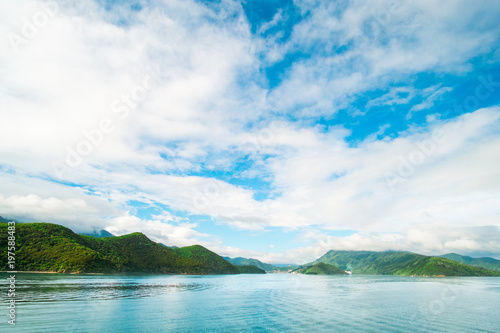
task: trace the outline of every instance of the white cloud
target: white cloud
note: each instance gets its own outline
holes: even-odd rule
[[[162,243],[169,246],[186,246],[198,243],[203,243],[203,238],[209,237],[209,235],[200,233],[194,230],[193,229],[198,225],[194,223],[180,223],[176,225],[173,225],[164,220],[157,219],[153,220],[144,220],[135,216],[125,215],[112,219],[106,230],[118,236],[135,232],[141,232],[154,241]]]
[[[280,87],[270,93],[270,103],[277,109],[289,112],[299,110],[307,115],[333,115],[340,109],[349,107],[353,95],[369,90],[384,89],[391,84],[406,81],[411,76],[424,71],[435,71],[439,73],[462,73],[472,70],[468,59],[480,54],[492,51],[491,46],[498,39],[499,29],[495,22],[500,8],[487,2],[471,7],[467,1],[446,2],[437,6],[431,1],[383,1],[375,3],[360,1],[353,1],[344,11],[340,11],[336,3],[322,3],[315,7],[308,3],[301,1],[296,4],[309,13],[308,17],[295,26],[290,40],[281,49],[281,53],[304,52],[320,49],[319,55],[297,61],[284,74],[285,78]],[[331,52],[337,48],[346,48],[342,53]]]
[[[48,220],[79,229],[102,227],[118,234],[139,231],[170,245],[185,245],[199,242],[229,255],[250,254],[271,262],[307,261],[333,247],[352,249],[409,249],[429,252],[441,250],[486,251],[500,254],[496,242],[483,243],[484,234],[467,238],[464,232],[447,238],[446,233],[458,227],[499,227],[497,203],[500,177],[498,173],[500,141],[498,108],[483,109],[450,121],[431,120],[428,127],[413,127],[395,139],[370,137],[353,145],[345,139],[350,133],[340,125],[326,130],[320,126],[311,126],[301,117],[332,116],[339,108],[349,108],[356,95],[375,89],[384,89],[419,72],[429,70],[458,74],[472,69],[465,63],[473,56],[487,53],[498,36],[498,7],[485,3],[473,6],[463,1],[437,5],[431,1],[401,2],[397,9],[386,1],[376,5],[355,1],[341,14],[333,3],[311,8],[309,2],[296,2],[302,11],[310,10],[310,16],[295,26],[288,42],[277,45],[275,35],[264,39],[252,35],[239,3],[224,1],[216,12],[195,1],[168,1],[130,16],[126,8],[108,12],[92,1],[82,1],[75,5],[67,4],[16,53],[6,38],[0,40],[2,77],[0,84],[1,115],[0,130],[1,171],[0,213],[24,219]],[[196,225],[166,211],[146,220],[134,216],[129,200],[163,204],[175,211],[207,215],[225,224],[244,230],[264,229],[270,226],[300,230],[314,226],[324,230],[355,229],[360,233],[347,237],[315,236],[319,240],[308,247],[295,249],[283,254],[266,254],[223,246],[216,236],[196,232]],[[239,159],[248,158],[250,166],[239,174],[269,182],[273,196],[264,200],[254,200],[254,191],[213,175],[191,175],[203,169],[230,172]],[[412,88],[390,88],[387,94],[368,103],[370,107],[406,103],[418,93],[427,99],[411,110],[418,111],[432,106],[451,88],[435,85],[419,93]],[[4,0],[0,17],[0,35],[22,32],[23,20],[43,9],[38,1],[15,3]],[[328,50],[297,61],[283,73],[283,81],[271,91],[264,88],[262,69],[297,51],[308,52],[313,46]],[[54,173],[54,160],[64,166],[68,153],[91,139],[85,133],[95,133],[105,118],[114,128],[100,137],[78,166],[61,176]],[[146,78],[154,75],[156,83],[134,109],[126,106],[125,98],[142,87]],[[420,156],[423,162],[401,176],[400,167]],[[439,237],[428,233],[429,215],[440,228]],[[280,22],[284,14],[278,12],[271,22],[260,27],[263,31]],[[433,142],[433,131],[440,129],[446,133],[445,141]],[[288,113],[298,121],[271,122]],[[387,183],[387,172],[399,177],[394,187]],[[337,47],[346,47],[343,55],[331,51]],[[113,112],[113,104],[118,101],[122,111]],[[378,30],[368,31],[369,23],[378,24]],[[119,22],[123,17],[131,19],[125,24]]]
[[[434,104],[435,100],[439,99],[444,94],[453,90],[449,87],[440,87],[440,85],[437,85],[424,89],[422,96],[424,100],[419,104],[413,105],[410,110],[407,116],[407,119],[411,118],[412,112],[419,111],[431,108]]]
[[[24,196],[12,196],[6,197],[0,194],[0,211],[5,215],[17,220],[33,222],[33,220],[41,222],[56,222],[63,223],[67,226],[74,228],[78,231],[86,231],[91,230],[88,225],[81,225],[82,219],[87,219],[90,225],[95,224],[102,223],[102,218],[98,215],[99,211],[82,199],[74,198],[62,200],[54,197],[42,198],[34,194]]]
[[[388,93],[380,97],[371,100],[367,103],[367,107],[385,105],[404,104],[408,104],[410,100],[414,97],[414,93],[412,89],[407,87],[392,87]]]
[[[497,109],[487,109],[463,116],[453,121],[437,123],[429,129],[414,129],[394,140],[364,142],[356,148],[337,146],[333,149],[326,149],[335,138],[324,138],[325,134],[315,133],[316,144],[295,145],[297,137],[312,135],[303,129],[295,132],[289,148],[280,159],[271,159],[265,167],[275,177],[274,184],[283,193],[278,198],[255,202],[252,196],[253,192],[214,179],[146,174],[132,169],[125,173],[96,170],[94,176],[83,179],[116,205],[126,206],[127,199],[164,203],[177,210],[209,215],[220,221],[241,229],[259,229],[271,226],[298,228],[314,225],[333,230],[347,228],[359,230],[360,234],[348,237],[328,237],[316,236],[320,241],[314,246],[279,255],[274,254],[250,253],[273,261],[312,260],[311,256],[332,248],[379,250],[395,248],[427,253],[461,249],[467,252],[465,234],[455,235],[450,231],[470,226],[499,227],[496,217],[499,213],[497,204],[499,181],[497,167],[500,163],[497,155],[490,152],[500,149],[500,138],[496,130],[500,114]],[[173,240],[179,244],[187,244],[199,241],[209,247],[227,251],[215,238],[200,238],[191,224],[175,227],[168,223],[170,215],[162,223],[157,220],[147,221],[126,215],[104,223],[110,232],[121,234],[140,230],[160,241],[168,243]],[[435,144],[426,160],[391,190],[384,177],[386,171],[397,172],[399,155],[409,160],[412,153],[420,150],[418,143],[429,142],[433,132],[439,129],[445,133],[446,140]],[[68,202],[49,198],[48,202],[55,201],[58,205],[43,205],[40,197],[30,207],[30,215],[44,214],[68,217],[66,223],[83,218],[88,212],[81,208],[73,217],[67,215]],[[441,226],[441,237],[434,236],[429,219]],[[499,250],[496,244],[484,245],[483,249]],[[467,242],[480,244],[481,238],[477,237]],[[60,210],[42,210],[37,207],[55,207]],[[451,237],[442,237],[446,232],[450,232]],[[287,141],[279,141],[282,146]]]

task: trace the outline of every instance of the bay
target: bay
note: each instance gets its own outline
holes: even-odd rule
[[[192,276],[176,275],[83,275],[16,273],[16,327],[8,324],[7,274],[1,272],[2,290],[0,297],[2,304],[0,331],[34,332],[289,332],[500,332],[500,278],[432,278],[381,276],[314,276],[291,274]]]

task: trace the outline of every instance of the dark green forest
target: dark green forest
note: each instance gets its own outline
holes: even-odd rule
[[[15,232],[16,240],[16,271],[39,271],[69,273],[139,273],[184,274],[236,274],[240,272],[237,267],[229,263],[216,254],[203,247],[198,245],[177,249],[171,249],[152,241],[141,233],[134,233],[118,237],[97,238],[90,236],[80,235],[63,226],[46,223],[17,223]],[[8,239],[7,224],[1,223],[0,228],[0,270],[4,271],[9,270],[7,263],[7,243]]]
[[[409,252],[395,251],[382,252],[362,251],[332,251],[328,252],[313,263],[324,262],[338,267],[343,270],[350,270],[354,274],[366,274],[415,276],[438,276],[442,275],[447,276],[500,276],[500,272],[490,270],[461,263],[440,257],[426,256]]]

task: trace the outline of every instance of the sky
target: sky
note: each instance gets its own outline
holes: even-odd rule
[[[500,3],[494,0],[396,1],[229,0],[197,1],[25,0],[0,2],[0,216],[22,222],[40,221],[61,224],[81,233],[104,229],[116,235],[140,231],[153,240],[173,247],[200,244],[221,255],[249,257],[272,263],[308,263],[330,250],[404,250],[429,255],[452,253],[500,258]]]

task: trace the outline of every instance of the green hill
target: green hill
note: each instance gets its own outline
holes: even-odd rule
[[[133,233],[125,236],[106,238],[96,238],[89,236],[83,236],[86,245],[104,255],[104,258],[111,262],[112,266],[111,272],[133,272],[156,273],[178,273],[201,274],[209,274],[213,271],[211,267],[197,261],[181,257],[169,249],[152,241],[141,233]]]
[[[263,270],[259,268],[254,265],[235,265],[238,269],[241,274],[265,274],[267,273]]]
[[[212,273],[217,274],[238,274],[239,272],[238,268],[231,264],[215,253],[207,249],[200,245],[195,245],[174,249],[170,249],[180,256],[188,259],[192,259],[205,265],[210,268]]]
[[[214,255],[212,261],[208,259],[200,260],[183,256],[166,247],[152,241],[141,233],[135,233],[118,237],[98,238],[76,234],[68,228],[58,225],[46,223],[25,223],[16,225],[16,271],[40,271],[94,273],[151,273],[174,274],[210,274],[239,273],[236,267],[229,269],[220,266],[220,262],[228,263],[220,257],[205,249],[207,251]],[[0,225],[0,271],[10,270],[7,265],[7,225]]]
[[[317,275],[349,275],[346,272],[333,265],[320,262],[315,264],[297,269],[292,272],[294,272],[302,274]]]
[[[256,259],[239,257],[234,258],[224,257],[223,258],[231,263],[231,264],[236,265],[253,265],[267,272],[270,272],[276,269],[278,268],[270,264],[264,263]]]
[[[343,270],[351,270],[353,274],[365,274],[398,275],[437,276],[441,275],[448,276],[500,276],[500,272],[497,272],[456,262],[445,258],[426,256],[408,252],[395,251],[385,252],[357,251],[330,251],[312,263],[324,262],[338,267]]]
[[[473,266],[480,267],[496,271],[500,271],[500,260],[488,257],[477,258],[473,258],[469,256],[463,256],[458,254],[452,253],[439,256],[440,257],[448,259]]]
[[[303,265],[297,265],[289,264],[287,265],[278,265],[274,266],[277,267],[271,272],[276,273],[289,273],[293,271],[303,267]]]
[[[30,224],[16,224],[16,270],[51,271],[99,271],[111,268],[110,263],[98,252],[84,245],[85,241],[82,236],[75,234],[71,230],[57,225],[40,223],[34,223]],[[0,263],[0,270],[7,270],[7,225],[0,225],[0,250],[1,254]]]

